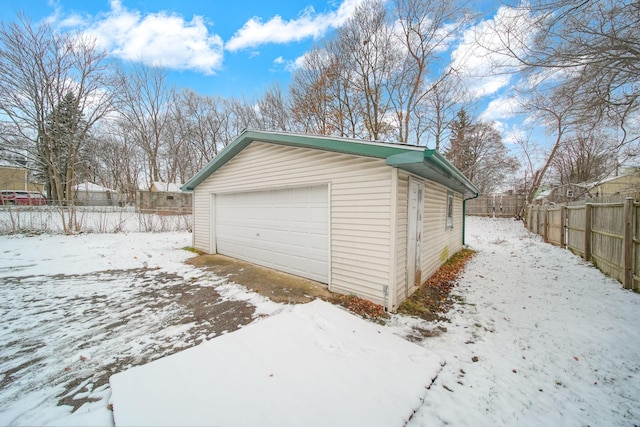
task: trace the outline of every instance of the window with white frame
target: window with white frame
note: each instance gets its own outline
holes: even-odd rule
[[[447,194],[446,220],[446,228],[453,228],[453,214],[454,200],[454,196],[453,192],[449,191]]]

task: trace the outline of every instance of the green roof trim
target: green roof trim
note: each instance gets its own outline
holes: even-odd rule
[[[444,185],[465,195],[478,195],[478,190],[470,181],[443,157],[434,150],[425,150],[415,146],[397,145],[386,143],[360,141],[352,139],[273,132],[251,131],[244,131],[208,164],[180,188],[184,191],[192,191],[208,177],[223,166],[250,144],[255,141],[295,147],[307,148],[375,158],[386,159],[387,165],[399,168]]]
[[[391,156],[387,158],[387,165],[402,169],[435,182],[439,183],[467,196],[478,196],[479,190],[463,174],[435,150],[426,150],[422,151],[407,152],[400,154]]]

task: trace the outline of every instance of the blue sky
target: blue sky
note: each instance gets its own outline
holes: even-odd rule
[[[203,95],[247,97],[259,96],[276,81],[286,88],[297,60],[316,43],[328,36],[349,17],[360,0],[290,0],[275,2],[260,0],[89,0],[2,0],[0,19],[6,22],[16,19],[17,12],[21,11],[36,22],[46,20],[61,30],[79,30],[91,33],[112,56],[129,62],[144,58],[147,63],[161,64],[169,70],[171,81],[179,88],[190,88]],[[510,107],[514,104],[509,89],[514,77],[508,75],[488,76],[488,59],[472,43],[493,18],[509,15],[509,9],[500,6],[500,0],[484,0],[472,6],[482,5],[484,15],[455,39],[443,55],[443,62],[453,63],[466,77],[467,83],[474,91],[479,110],[473,112],[483,120],[496,122],[507,143],[519,129]]]
[[[2,0],[0,18],[4,21],[14,20],[19,10],[37,22],[46,18],[59,27],[87,29],[96,33],[99,40],[111,39],[105,46],[121,58],[133,60],[143,57],[148,61],[160,63],[173,70],[172,77],[179,87],[192,87],[197,93],[223,96],[258,95],[274,81],[289,82],[290,68],[295,60],[347,18],[357,1],[346,0],[341,3],[315,0],[290,0],[278,2],[269,2],[262,0],[223,1],[219,0],[200,1],[182,0],[123,0],[119,1],[97,0]]]

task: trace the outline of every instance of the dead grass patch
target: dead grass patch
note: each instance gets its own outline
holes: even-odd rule
[[[457,300],[450,293],[451,289],[457,285],[457,280],[466,263],[475,255],[475,251],[468,249],[462,249],[447,260],[424,284],[399,306],[397,312],[403,314],[419,317],[428,321],[448,320],[443,316]]]
[[[334,304],[339,305],[364,318],[378,321],[382,321],[389,317],[382,305],[374,303],[368,300],[360,298],[354,295],[334,294],[328,301]]]

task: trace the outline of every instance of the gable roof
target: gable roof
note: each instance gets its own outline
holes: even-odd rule
[[[156,191],[161,192],[180,192],[180,184],[174,183],[170,183],[158,181],[154,181],[152,184],[152,188],[155,188]]]
[[[116,192],[116,190],[110,189],[88,181],[74,185],[74,190],[78,192],[97,192],[101,193],[108,192]]]
[[[411,145],[375,142],[344,138],[275,132],[253,131],[245,130],[208,164],[180,188],[184,191],[192,191],[207,178],[233,158],[254,141],[296,147],[307,148],[366,157],[385,159],[388,166],[405,170],[416,175],[441,184],[466,196],[478,196],[479,190],[469,180],[440,154],[435,151]]]

